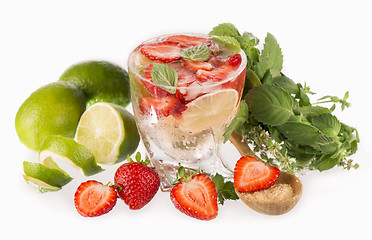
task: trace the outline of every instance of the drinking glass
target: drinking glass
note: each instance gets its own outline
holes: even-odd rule
[[[213,66],[212,73],[224,77],[205,81],[199,79],[201,72],[194,72],[184,66],[187,60],[181,58],[171,62],[163,63],[155,59],[150,59],[141,53],[141,48],[146,45],[165,41],[172,35],[161,36],[151,39],[143,43],[133,50],[128,59],[128,65],[130,80],[132,105],[137,126],[142,140],[147,151],[147,155],[152,165],[159,174],[161,181],[161,189],[165,191],[170,190],[177,176],[177,171],[180,165],[193,170],[199,170],[212,175],[218,173],[226,177],[232,177],[232,170],[226,167],[219,153],[219,148],[223,141],[223,134],[236,114],[238,109],[244,85],[247,60],[242,49],[235,58],[239,60],[237,66],[230,66],[235,63],[230,59],[231,64],[227,63],[231,56],[223,55],[223,49],[211,40],[211,36],[200,34],[182,34],[186,36],[207,39],[211,42],[209,46],[212,53],[207,62]],[[175,69],[178,74],[178,86],[168,86],[155,83],[151,80],[151,68],[156,63],[164,64]],[[182,43],[182,48],[190,48],[187,44]]]

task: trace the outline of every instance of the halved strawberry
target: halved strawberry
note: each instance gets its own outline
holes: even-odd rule
[[[211,63],[202,61],[195,61],[184,59],[182,59],[182,63],[184,67],[195,73],[199,70],[201,69],[204,70],[209,71],[213,69],[213,67]]]
[[[165,63],[171,62],[177,60],[181,57],[181,49],[182,45],[178,42],[172,41],[162,41],[164,42],[159,42],[150,44],[146,44],[141,47],[140,52],[147,57],[152,60],[158,60]]]
[[[102,215],[112,210],[115,205],[117,201],[117,192],[113,186],[106,186],[101,183],[94,180],[90,180],[80,184],[75,193],[74,198],[74,203],[76,208],[80,215],[87,217],[94,217]]]
[[[277,168],[264,163],[252,157],[246,156],[242,156],[238,161],[235,166],[234,171],[234,185],[235,189],[241,192],[248,192],[266,189],[274,185],[278,178],[281,171]]]
[[[197,71],[196,75],[199,81],[204,82],[208,81],[217,82],[226,79],[226,77],[240,66],[242,60],[240,54],[236,54],[230,58],[218,68],[216,68],[211,71],[206,71],[201,69]]]
[[[182,43],[183,46],[186,47],[197,46],[203,43],[208,46],[212,45],[211,44],[211,41],[206,38],[198,37],[194,36],[180,35],[174,35],[166,38],[166,40],[170,41],[174,41]]]
[[[162,116],[169,116],[173,111],[177,109],[179,103],[178,99],[174,96],[167,96],[163,97],[146,97],[140,98],[139,105],[140,105],[140,109],[143,113],[144,114],[157,114],[155,115],[159,117]]]
[[[176,208],[188,216],[202,220],[210,220],[216,217],[218,213],[217,195],[215,185],[207,175],[203,174],[198,174],[198,175],[190,177],[186,179],[182,179],[171,191],[170,196],[171,200]]]

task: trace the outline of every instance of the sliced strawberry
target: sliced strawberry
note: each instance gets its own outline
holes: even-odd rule
[[[194,36],[180,35],[174,35],[166,38],[166,40],[170,41],[174,41],[182,43],[183,46],[186,47],[197,46],[203,43],[208,46],[212,45],[211,44],[211,41],[206,38],[198,37]]]
[[[142,81],[142,82],[145,87],[150,93],[152,96],[157,97],[163,97],[172,95],[171,93],[155,85],[152,81],[151,70],[152,72],[153,67],[153,63],[150,63],[146,68],[144,74],[144,78],[149,81]]]
[[[77,189],[74,196],[74,200],[75,206],[80,215],[87,217],[94,217],[102,215],[112,210],[115,205],[117,201],[117,192],[113,186],[106,186],[101,183],[94,180],[89,180],[89,181],[81,183]]]
[[[168,116],[176,109],[177,109],[179,103],[178,99],[174,96],[168,96],[164,97],[148,97],[140,98],[140,102],[139,103],[141,111],[145,114],[149,114],[152,115],[154,114],[159,117],[162,116]]]
[[[234,171],[234,186],[238,191],[243,192],[248,192],[266,189],[274,185],[278,178],[281,171],[277,167],[270,166],[252,157],[246,156],[242,156],[238,161],[235,166]]]
[[[173,68],[176,70],[178,78],[177,86],[185,87],[189,85],[193,82],[196,81],[196,76],[192,72],[187,69],[184,68],[181,62],[173,62],[167,64],[168,66]]]
[[[201,69],[204,70],[209,71],[213,69],[213,67],[211,63],[202,61],[195,61],[184,59],[182,59],[182,63],[184,67],[195,73],[199,70]]]
[[[242,61],[241,55],[240,54],[236,54],[234,55],[227,60],[227,63],[231,66],[237,68],[239,67]]]
[[[171,191],[170,196],[171,200],[176,208],[188,216],[202,220],[210,220],[216,217],[218,213],[217,195],[214,183],[211,180],[207,175],[203,174],[198,174],[191,179],[185,180],[181,180]]]
[[[196,75],[199,81],[203,82],[208,81],[217,82],[226,79],[226,77],[240,66],[242,60],[240,54],[236,54],[230,58],[218,68],[216,68],[211,71],[206,71],[201,69],[197,71]]]
[[[146,44],[141,47],[140,52],[147,57],[152,60],[158,60],[165,63],[171,62],[177,60],[181,57],[181,49],[182,45],[178,42],[172,41],[162,41],[164,42],[159,42],[150,44]]]

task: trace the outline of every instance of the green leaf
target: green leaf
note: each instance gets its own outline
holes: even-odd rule
[[[304,107],[300,107],[296,110],[299,111],[302,115],[307,116],[315,116],[323,114],[331,113],[331,111],[327,108],[319,106],[302,106]]]
[[[338,157],[331,154],[327,155],[324,155],[319,159],[316,161],[314,167],[320,171],[324,171],[332,168],[337,165],[338,161],[339,163],[339,159]]]
[[[232,36],[230,37],[240,36],[240,34],[236,27],[231,23],[223,23],[213,28],[213,29],[209,34],[209,35],[222,36]]]
[[[220,55],[227,56],[231,56],[240,52],[240,45],[238,41],[233,37],[227,36],[215,36],[210,39],[214,41],[220,46]]]
[[[261,82],[257,75],[251,69],[247,69],[246,71],[245,88],[248,89],[248,90],[258,86],[261,85]]]
[[[273,80],[276,85],[282,88],[289,93],[292,94],[296,95],[299,94],[299,90],[297,85],[294,81],[287,77],[283,75],[275,77],[274,78]]]
[[[261,80],[263,78],[267,71],[271,69],[276,70],[279,72],[282,70],[283,60],[283,56],[281,50],[281,49],[274,36],[269,33],[268,33],[265,39],[264,49],[263,50],[259,58],[259,61],[254,67],[255,72]]]
[[[247,121],[249,112],[248,107],[248,106],[244,100],[243,99],[240,103],[240,105],[239,110],[237,114],[231,122],[227,129],[226,130],[223,135],[224,137],[224,142],[226,142],[229,138],[233,131],[243,126],[243,124]]]
[[[217,194],[218,202],[223,205],[225,200],[235,200],[239,199],[237,195],[236,194],[233,184],[231,181],[224,182],[224,178],[219,174],[218,173],[213,177],[211,179],[215,186]]]
[[[211,54],[211,52],[209,48],[204,44],[200,44],[200,45],[189,48],[182,52],[181,55],[184,58],[194,61],[204,61],[208,60]]]
[[[337,137],[338,133],[339,133],[341,128],[341,124],[337,118],[333,115],[329,114],[323,114],[321,115],[313,116],[312,120],[312,124],[320,130],[325,136],[330,137]]]
[[[304,122],[294,121],[290,120],[277,128],[279,129],[279,130],[283,135],[294,143],[300,145],[311,145],[316,143],[320,134],[320,131],[315,127],[308,123]]]
[[[172,87],[176,87],[177,85],[178,78],[177,76],[177,72],[172,68],[164,64],[153,63],[153,68],[151,72],[152,80],[153,82],[161,88],[173,94],[176,92],[176,88],[167,88],[167,86]]]
[[[291,96],[287,92],[280,88],[276,86],[270,85],[261,85],[250,90],[245,97],[245,99],[248,105],[249,109],[257,120],[263,123],[268,125],[275,126],[281,125],[288,121],[289,118],[294,115],[292,109],[293,102]]]

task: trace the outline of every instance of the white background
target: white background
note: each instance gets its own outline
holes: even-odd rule
[[[153,1],[136,0],[126,1],[0,1],[0,69],[2,118],[1,131],[1,219],[0,232],[1,238],[16,239],[26,238],[31,239],[123,239],[137,235],[142,239],[146,237],[170,239],[199,238],[235,238],[258,239],[280,238],[294,239],[337,238],[370,239],[372,205],[370,178],[372,169],[371,160],[370,122],[372,38],[371,30],[372,16],[369,1],[251,1]],[[309,84],[318,97],[329,94],[342,97],[349,89],[352,108],[335,112],[342,121],[359,129],[361,140],[357,154],[353,158],[361,165],[359,170],[345,171],[339,168],[324,172],[313,172],[299,177],[303,183],[303,195],[297,206],[289,213],[279,216],[267,216],[255,212],[239,201],[230,201],[220,208],[218,217],[211,221],[203,222],[186,216],[174,208],[167,193],[159,192],[151,202],[140,211],[131,211],[121,200],[109,214],[91,219],[81,217],[76,211],[73,204],[73,195],[79,183],[92,178],[103,182],[113,181],[113,175],[118,165],[107,167],[105,172],[88,178],[79,175],[59,192],[42,194],[36,192],[26,184],[22,177],[22,161],[37,161],[37,153],[30,151],[19,141],[15,131],[14,121],[17,110],[25,99],[34,91],[41,86],[57,80],[64,70],[72,64],[85,60],[98,59],[111,61],[126,68],[126,60],[131,50],[142,41],[160,34],[179,32],[198,32],[207,33],[215,26],[223,22],[233,22],[241,32],[250,31],[263,41],[268,31],[278,40],[284,55],[284,73],[297,82]],[[228,144],[224,150],[224,156],[235,162],[240,155]]]

